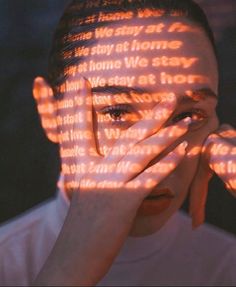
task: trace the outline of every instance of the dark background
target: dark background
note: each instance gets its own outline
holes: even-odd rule
[[[1,61],[0,70],[0,223],[12,218],[44,200],[55,195],[59,167],[58,148],[47,140],[41,128],[34,101],[32,97],[32,83],[35,76],[40,75],[46,75],[48,55],[53,33],[60,16],[69,0],[0,0],[0,57]],[[215,34],[220,61],[221,75],[220,98],[218,112],[221,122],[228,122],[236,127],[236,0],[198,0],[207,14]],[[225,189],[223,183],[215,176],[211,182],[207,206],[207,221],[236,234],[236,201]]]

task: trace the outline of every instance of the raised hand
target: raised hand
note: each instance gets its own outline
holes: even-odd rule
[[[70,208],[62,230],[54,247],[42,271],[34,284],[39,285],[46,284],[53,285],[95,285],[107,273],[122,245],[128,235],[137,211],[144,198],[149,194],[158,183],[172,172],[185,156],[186,143],[175,143],[187,132],[189,119],[184,120],[173,126],[163,127],[175,108],[176,101],[173,95],[157,105],[150,115],[125,130],[106,155],[101,155],[98,150],[94,127],[91,90],[88,82],[81,79],[81,90],[75,95],[65,94],[63,99],[64,103],[58,103],[58,108],[63,107],[62,119],[71,119],[70,123],[65,124],[58,118],[60,132],[58,136],[60,141],[63,172],[65,176],[65,190],[70,191],[71,201]],[[128,134],[136,129],[142,130],[138,138],[130,139]],[[169,146],[173,150],[168,153],[164,150]],[[125,141],[127,149],[120,148]],[[80,155],[75,153],[80,147]],[[160,119],[160,114],[165,116]]]
[[[202,150],[202,154],[197,172],[194,180],[191,186],[190,197],[190,213],[192,217],[192,221],[193,227],[197,227],[203,223],[205,218],[205,206],[207,197],[208,187],[208,183],[214,172],[220,177],[225,184],[226,189],[230,191],[233,196],[236,196],[236,132],[234,128],[229,125],[224,124],[214,133],[209,136],[206,141],[204,145]]]
[[[73,107],[64,110],[63,113],[70,116],[71,118],[75,115],[80,115],[78,121],[73,121],[72,129],[68,130],[68,125],[62,125],[62,130],[61,134],[75,135],[68,140],[68,137],[61,137],[61,150],[62,166],[65,177],[65,188],[68,190],[75,190],[80,192],[87,191],[99,193],[112,192],[118,195],[127,193],[135,199],[135,211],[143,200],[161,180],[171,173],[183,158],[185,153],[186,143],[179,144],[173,151],[164,156],[162,154],[167,147],[174,146],[174,142],[186,133],[188,129],[189,119],[185,119],[174,125],[162,128],[174,110],[176,102],[175,97],[173,94],[168,98],[159,103],[148,116],[130,127],[129,129],[122,131],[120,137],[106,155],[100,155],[96,143],[94,128],[93,124],[92,97],[90,87],[88,81],[81,79],[81,89],[75,100],[70,94],[61,100],[64,101],[73,101]],[[81,156],[67,156],[66,151],[75,151],[79,149],[81,152]],[[139,130],[139,137],[130,139],[129,134]],[[159,160],[151,164],[149,163],[159,156]],[[128,148],[120,148],[125,145]],[[60,102],[58,106],[63,106]],[[161,119],[160,114],[164,116]],[[76,137],[79,133],[80,137]]]

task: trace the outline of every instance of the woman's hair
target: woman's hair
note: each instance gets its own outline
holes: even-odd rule
[[[73,0],[66,9],[60,20],[55,33],[49,58],[48,75],[48,81],[52,88],[56,97],[59,97],[61,93],[59,87],[65,80],[67,76],[66,70],[71,66],[80,63],[84,56],[76,55],[72,52],[81,47],[87,47],[93,44],[97,41],[94,37],[89,37],[89,32],[94,32],[96,28],[105,26],[111,23],[116,23],[124,19],[130,22],[142,13],[153,11],[148,18],[153,18],[153,22],[157,23],[166,16],[183,17],[194,23],[203,29],[211,42],[214,53],[217,59],[215,43],[213,33],[210,27],[206,16],[203,10],[193,0],[85,0]]]

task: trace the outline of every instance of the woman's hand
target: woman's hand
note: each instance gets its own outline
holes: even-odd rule
[[[89,286],[97,284],[108,271],[119,251],[129,232],[138,209],[144,199],[160,181],[170,174],[185,156],[186,143],[179,143],[183,134],[187,133],[189,119],[185,119],[173,126],[163,127],[175,108],[176,102],[174,95],[160,103],[154,108],[153,112],[121,133],[119,138],[106,155],[99,154],[95,135],[94,126],[91,89],[87,81],[81,80],[81,89],[76,95],[66,94],[63,99],[64,103],[59,103],[58,108],[63,107],[64,119],[71,119],[72,126],[67,124],[61,126],[60,139],[62,166],[65,179],[65,188],[72,198],[70,208],[62,230],[52,252],[47,261],[35,284],[40,285],[70,285]],[[129,134],[134,134],[138,130],[138,136],[130,138]],[[164,150],[172,147],[172,151],[168,153]],[[80,155],[76,155],[76,151],[80,151]],[[67,103],[70,108],[65,108]]]
[[[91,90],[88,81],[81,79],[83,86],[75,102],[83,103],[79,105],[74,105],[73,111],[68,110],[75,115],[80,115],[80,120],[73,124],[73,128],[69,133],[74,135],[78,134],[87,136],[61,142],[61,149],[82,150],[82,155],[66,157],[62,155],[62,162],[63,172],[65,176],[65,186],[66,190],[76,191],[76,195],[79,188],[80,200],[83,194],[92,193],[104,194],[114,192],[113,198],[119,197],[122,194],[133,198],[135,212],[143,200],[161,180],[171,173],[183,158],[185,153],[186,143],[179,144],[178,146],[174,145],[177,140],[187,132],[188,128],[189,119],[182,120],[175,125],[163,128],[165,123],[173,112],[176,104],[176,100],[173,94],[159,103],[147,117],[139,121],[126,130],[121,132],[119,138],[106,155],[100,155],[98,151],[96,139],[94,133],[92,102]],[[161,157],[159,161],[150,166],[149,163],[154,159],[162,154],[169,146],[174,146],[173,151],[166,155]],[[130,138],[130,134],[138,136]],[[69,97],[62,99],[69,101]],[[120,203],[116,201],[116,206]]]
[[[203,223],[205,218],[205,206],[207,197],[208,187],[208,183],[214,172],[220,177],[225,184],[226,189],[227,189],[236,197],[236,132],[234,128],[229,125],[224,124],[214,133],[209,136],[205,142],[202,150],[202,154],[201,158],[199,162],[198,170],[194,179],[191,186],[190,197],[190,214],[192,217],[192,223],[193,227],[197,227]]]

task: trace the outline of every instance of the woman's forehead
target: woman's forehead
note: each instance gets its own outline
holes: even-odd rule
[[[137,87],[147,89],[151,92],[174,92],[181,93],[187,90],[204,88],[209,87],[217,94],[218,79],[216,59],[210,42],[203,30],[194,24],[182,17],[178,17],[172,18],[168,16],[159,21],[154,21],[150,19],[134,19],[131,21],[121,21],[115,24],[111,24],[95,28],[93,33],[94,41],[87,45],[75,45],[75,47],[71,52],[71,57],[78,59],[78,63],[68,66],[65,72],[69,77],[72,82],[77,76],[84,76],[90,81],[92,88],[108,86],[116,86]],[[79,37],[86,36],[84,31]]]

